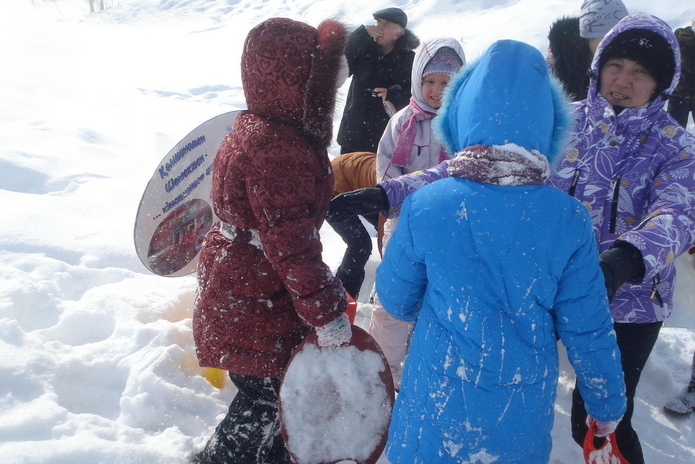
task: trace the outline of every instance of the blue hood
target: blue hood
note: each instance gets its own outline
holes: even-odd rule
[[[442,107],[433,123],[438,136],[452,154],[472,145],[502,145],[513,143],[529,150],[536,150],[545,155],[551,163],[560,150],[569,122],[566,100],[558,84],[551,81],[544,58],[538,50],[528,44],[511,40],[500,40],[491,45],[482,57],[455,76],[445,93]]]

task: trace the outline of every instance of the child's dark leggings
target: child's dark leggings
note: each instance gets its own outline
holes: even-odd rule
[[[278,414],[278,398],[281,379],[273,378],[261,378],[230,373],[228,374],[238,391],[231,404],[227,415],[218,426],[205,448],[196,458],[194,462],[202,464],[291,464],[292,462],[281,435]]]
[[[639,380],[644,367],[657,339],[663,322],[641,324],[615,323],[614,325],[621,356],[622,367],[625,379],[627,402],[627,409],[616,430],[616,440],[620,451],[624,458],[631,464],[644,464],[642,449],[637,434],[632,426],[631,420],[634,409],[634,397]],[[573,438],[581,447],[588,429],[585,422],[587,415],[579,390],[576,384],[573,392],[571,417]]]
[[[365,277],[365,272],[364,268],[372,252],[372,238],[358,216],[354,216],[349,219],[340,223],[330,223],[331,226],[347,245],[345,253],[336,275],[341,281],[347,291],[356,301]],[[371,223],[374,218],[378,223],[378,215],[364,217]]]

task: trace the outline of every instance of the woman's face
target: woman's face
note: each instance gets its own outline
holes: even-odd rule
[[[449,83],[450,77],[448,74],[436,73],[432,73],[423,78],[422,90],[424,101],[432,108],[437,109],[441,107],[442,93]]]
[[[600,72],[600,93],[610,104],[627,108],[633,108],[643,106],[653,99],[657,84],[648,72],[637,62],[627,58],[610,58],[603,66]]]

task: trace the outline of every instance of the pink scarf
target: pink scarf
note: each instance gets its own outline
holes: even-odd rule
[[[425,111],[418,105],[412,96],[409,104],[412,114],[406,121],[400,129],[391,160],[392,165],[404,167],[410,165],[410,156],[417,132],[417,122],[423,120],[435,118],[436,113],[429,112]],[[450,158],[442,145],[439,161],[440,162]]]

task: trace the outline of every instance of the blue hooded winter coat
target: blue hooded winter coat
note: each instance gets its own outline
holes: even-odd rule
[[[600,421],[619,420],[625,409],[624,383],[589,213],[579,201],[540,182],[520,185],[509,179],[488,184],[465,178],[466,172],[451,171],[450,176],[419,189],[405,201],[397,228],[376,275],[376,287],[384,308],[396,318],[416,322],[389,433],[387,452],[390,464],[487,462],[535,464],[548,463],[558,374],[557,333],[566,347],[590,415]],[[472,145],[514,147],[512,151],[556,154],[564,119],[563,102],[551,84],[542,55],[531,46],[516,41],[498,41],[476,63],[452,80],[438,118],[444,140],[457,152]]]

